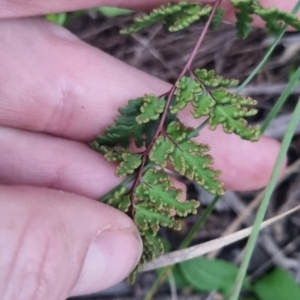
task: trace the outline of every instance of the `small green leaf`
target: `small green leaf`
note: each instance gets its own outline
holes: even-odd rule
[[[158,98],[153,95],[145,95],[143,104],[140,109],[140,114],[136,117],[136,121],[140,124],[148,123],[152,120],[157,120],[161,114],[164,110],[166,104],[166,100],[163,98],[158,99]]]
[[[125,149],[121,147],[112,147],[95,145],[98,143],[94,142],[90,145],[97,151],[103,154],[106,161],[111,162],[120,163],[117,168],[115,174],[119,177],[123,177],[127,176],[131,174],[140,166],[141,162],[141,154],[136,154],[132,153],[127,149]]]
[[[170,32],[176,32],[184,29],[188,27],[197,21],[201,20],[205,21],[208,17],[212,11],[212,7],[207,5],[208,6],[202,6],[198,4],[192,3],[187,3],[181,2],[186,6],[182,6],[182,10],[176,14],[169,16],[166,20],[165,28],[166,26]]]
[[[245,97],[229,93],[226,89],[220,88],[212,92],[213,97],[217,103],[210,113],[209,123],[212,130],[216,129],[219,124],[222,124],[223,128],[226,133],[236,133],[242,138],[247,140],[256,141],[260,138],[260,131],[258,126],[253,127],[247,125],[247,121],[243,118],[255,115],[258,111],[254,109],[248,109],[247,106],[256,105],[256,101],[248,97]]]
[[[216,290],[222,292],[227,299],[233,287],[234,283],[236,277],[238,272],[238,268],[232,264],[221,260],[210,260],[204,257],[200,257],[195,259],[189,260],[183,263],[179,264],[180,269],[187,282],[195,289],[199,291],[214,291]]]
[[[146,256],[147,256],[147,260],[152,260],[159,255],[163,254],[164,252],[164,247],[162,242],[160,238],[155,235],[154,235],[149,231],[144,231],[141,236],[142,238]]]
[[[186,139],[189,133],[190,134],[193,130],[193,128],[190,128],[186,127],[178,121],[174,121],[170,123],[167,128],[167,134],[171,137],[174,142],[179,143]]]
[[[296,282],[291,276],[291,275],[284,270],[277,268],[270,273],[264,276],[253,284],[253,290],[260,300],[300,300],[300,289]]]
[[[197,95],[202,93],[202,90],[200,84],[191,78],[192,77],[183,76],[180,80],[176,85],[177,88],[175,94],[176,95],[175,102],[171,105],[170,109],[171,113],[175,114],[176,113],[181,110],[182,110],[186,107],[188,103],[193,101]]]
[[[171,181],[170,180],[170,178],[168,174],[162,170],[149,169],[143,176],[144,183],[145,182],[146,182],[150,185],[155,185],[163,183]]]
[[[209,192],[213,194],[224,195],[223,184],[218,178],[221,174],[221,172],[217,171],[212,168],[213,160],[211,156],[205,153],[210,150],[207,145],[199,144],[193,141],[184,141],[186,132],[183,126],[178,122],[173,122],[168,126],[167,132],[174,141],[180,142],[178,147],[175,147],[173,152],[169,156],[170,161],[175,171],[191,180],[193,180],[196,182]]]
[[[61,26],[64,26],[66,22],[67,18],[67,14],[65,13],[59,13],[57,14],[48,14],[46,17],[47,20],[55,23]]]
[[[142,159],[140,154],[127,153],[123,153],[122,156],[122,161],[119,165],[116,170],[116,176],[121,177],[125,177],[131,174],[141,165]]]
[[[173,144],[164,137],[159,137],[155,142],[149,154],[149,159],[156,164],[164,168],[167,166],[167,163],[169,155],[174,151],[174,144]]]
[[[127,212],[131,204],[130,198],[129,195],[129,189],[125,187],[122,187],[115,191],[112,197],[108,200],[107,204],[108,204],[124,212]]]
[[[214,71],[212,70],[208,71],[207,69],[197,69],[196,71],[195,69],[195,74],[202,83],[203,84],[208,87],[233,87],[238,85],[239,83],[239,81],[235,79],[227,79],[219,75],[216,75]]]
[[[225,11],[222,9],[218,8],[216,11],[216,12],[213,18],[211,23],[210,28],[214,30],[215,29],[217,29],[220,25],[224,18]]]
[[[192,141],[189,141],[184,143],[180,144],[180,149],[175,149],[170,158],[171,163],[173,167],[178,173],[187,178],[194,181],[200,185],[209,192],[213,194],[224,195],[223,184],[218,178],[222,172],[214,170],[211,166],[213,164],[213,160],[211,156],[194,151],[190,151]]]
[[[149,169],[145,174],[142,179],[142,183],[136,188],[135,193],[135,197],[140,201],[148,202],[159,210],[163,211],[168,215],[172,215],[176,214],[181,217],[185,217],[189,214],[196,214],[199,206],[199,201],[193,200],[189,200],[182,202],[179,201],[182,194],[182,190],[176,189],[169,176],[166,172],[153,169]]]
[[[193,108],[192,111],[193,116],[197,119],[202,117],[204,116],[208,116],[210,113],[212,109],[216,104],[216,103],[209,93],[205,92],[207,91],[202,91],[204,92],[197,97],[196,97],[192,103]]]
[[[253,2],[253,0],[231,0],[231,4],[237,9],[236,13],[236,17],[237,21],[236,24],[237,34],[239,38],[245,39],[249,34],[252,30],[252,29],[251,25],[253,20],[251,16],[253,14],[254,10],[252,6]]]
[[[111,125],[107,127],[104,131],[104,135],[97,136],[96,141],[100,147],[103,145],[112,147],[118,145],[120,145],[125,148],[128,148],[131,142],[132,138],[135,138],[135,142],[137,147],[143,147],[143,135],[144,127],[136,122],[136,116],[140,113],[140,109],[144,101],[143,97],[138,99],[130,100],[128,103],[127,107],[119,109],[120,115],[115,120],[116,125]]]
[[[115,17],[132,13],[133,11],[125,9],[118,8],[116,7],[101,6],[97,8],[101,13],[107,17],[111,18]]]
[[[256,15],[260,17],[265,23],[266,28],[273,34],[279,34],[283,27],[288,25],[295,28],[296,30],[300,30],[300,18],[293,14],[284,11],[280,11],[275,7],[266,8],[261,5],[258,0],[230,0],[232,4],[237,11],[236,12],[237,23],[236,24],[238,36],[242,38],[246,38],[252,29],[251,24],[253,20],[251,15]]]
[[[128,150],[120,147],[115,147],[113,148],[105,146],[100,146],[98,150],[100,152],[105,155],[104,156],[105,160],[109,162],[122,162],[123,160],[123,154],[128,153],[129,153]]]
[[[145,14],[134,19],[133,24],[127,29],[121,31],[121,34],[130,34],[138,32],[146,28],[158,23],[162,23],[170,32],[175,32],[184,29],[193,23],[197,21],[206,21],[208,18],[212,10],[212,7],[208,5],[202,5],[198,3],[183,2],[177,3],[169,3],[161,6],[155,9],[149,14]],[[220,23],[221,15],[222,14],[218,13],[214,21],[214,25]]]
[[[156,234],[161,226],[166,227],[172,228],[176,230],[180,230],[181,228],[180,224],[176,221],[174,217],[163,212],[160,213],[154,205],[147,203],[142,203],[135,206],[135,213],[134,220],[138,228],[143,231],[150,230],[152,234]]]
[[[300,20],[297,16],[287,12],[280,11],[275,7],[271,7],[266,9],[261,6],[260,4],[256,3],[253,4],[254,9],[254,13],[264,20],[266,23],[266,28],[271,32],[269,33],[275,34],[275,35],[279,33],[285,25],[288,25],[295,28],[296,30],[300,30]]]

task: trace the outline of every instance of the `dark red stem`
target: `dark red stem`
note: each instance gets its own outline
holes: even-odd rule
[[[203,42],[205,36],[208,30],[216,11],[220,4],[222,0],[216,0],[213,5],[213,8],[211,14],[206,22],[201,34],[187,62],[181,73],[169,92],[166,94],[167,98],[167,101],[165,106],[164,111],[161,117],[160,122],[154,135],[149,145],[145,151],[142,158],[142,162],[138,170],[136,177],[132,186],[130,194],[132,203],[130,215],[133,217],[133,207],[134,191],[139,183],[142,176],[143,170],[147,161],[148,156],[152,148],[155,141],[160,134],[163,128],[166,117],[173,97],[177,88],[176,85],[180,80],[191,68],[191,66],[197,54],[199,49]]]

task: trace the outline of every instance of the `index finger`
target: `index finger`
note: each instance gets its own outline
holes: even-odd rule
[[[50,1],[46,0],[32,0],[28,1],[20,0],[0,0],[0,18],[6,18],[30,16],[43,14],[63,12],[86,9],[103,5],[113,6],[127,8],[139,11],[143,10],[147,10],[165,3],[172,2],[169,0],[94,0],[54,0]],[[262,0],[261,3],[264,7],[275,6],[279,9],[284,11],[291,12],[297,3],[297,0],[289,0],[285,1],[279,0]],[[234,12],[230,0],[222,0],[221,6],[226,10],[226,17],[229,21],[234,19]],[[263,24],[256,18],[253,25],[260,26]],[[205,0],[204,3],[213,3],[215,0]],[[193,2],[201,2],[203,1],[195,0]],[[175,0],[174,2],[180,2],[179,0]]]

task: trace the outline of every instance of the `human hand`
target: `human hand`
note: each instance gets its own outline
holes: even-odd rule
[[[114,176],[114,168],[103,160],[101,156],[89,149],[86,143],[112,121],[118,108],[125,105],[128,99],[148,93],[162,94],[169,89],[169,85],[122,63],[102,52],[80,41],[65,29],[37,18],[16,18],[84,8],[100,5],[125,5],[129,8],[142,9],[161,4],[161,1],[142,1],[52,0],[10,1],[0,0],[0,101],[0,181],[3,185],[0,189],[0,299],[13,300],[64,299],[69,296],[99,291],[120,281],[135,267],[141,252],[141,244],[136,228],[130,219],[115,209],[93,200],[107,192],[119,182]],[[264,137],[257,143],[246,142],[233,135],[227,135],[220,131],[203,130],[199,139],[211,145],[216,168],[223,171],[223,179],[228,189],[241,190],[257,189],[264,186],[269,179],[279,147],[277,142]],[[291,10],[296,1],[285,1],[284,9]],[[182,117],[188,125],[193,125],[193,120],[183,113]],[[278,8],[284,4],[278,1]]]

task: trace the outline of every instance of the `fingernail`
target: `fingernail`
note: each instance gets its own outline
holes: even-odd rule
[[[139,261],[142,251],[142,243],[137,231],[130,229],[116,229],[112,230],[106,230],[98,234],[94,239],[90,246],[85,259],[82,271],[76,284],[72,292],[71,296],[75,296],[98,292],[116,284],[126,278],[135,267]]]

